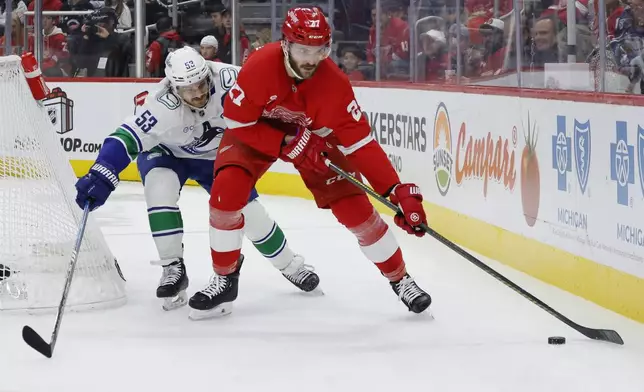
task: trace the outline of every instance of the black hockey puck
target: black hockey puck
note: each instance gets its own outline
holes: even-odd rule
[[[555,336],[553,336],[548,338],[548,344],[555,345],[562,345],[566,343],[566,341],[565,337]]]

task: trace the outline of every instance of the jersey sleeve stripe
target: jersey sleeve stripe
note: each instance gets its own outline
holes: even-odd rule
[[[368,136],[348,147],[344,147],[340,145],[337,146],[338,148],[345,156],[353,153],[362,147],[363,147],[375,139],[373,137],[370,133]]]
[[[175,157],[174,153],[166,146],[162,144],[159,144],[158,147],[162,149],[165,153],[173,157]]]
[[[247,123],[241,123],[231,119],[224,117],[224,119],[228,128],[232,129],[246,127],[251,126],[257,123],[257,121],[255,121]]]
[[[143,146],[141,141],[139,137],[136,133],[131,127],[126,124],[121,124],[121,126],[120,128],[129,132],[136,141],[136,142],[138,146],[138,150],[139,152],[143,150]]]
[[[120,128],[108,136],[111,138],[118,140],[122,144],[126,150],[128,155],[129,155],[131,160],[135,159],[140,151],[137,146],[136,140],[132,137],[130,133]]]

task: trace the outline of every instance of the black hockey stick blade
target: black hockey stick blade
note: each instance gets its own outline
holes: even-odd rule
[[[428,234],[446,246],[508,287],[541,308],[548,313],[585,336],[591,339],[623,345],[624,341],[616,331],[612,330],[594,329],[585,327],[574,322],[516,284],[454,243],[424,224],[418,226]],[[393,211],[397,215],[402,213],[400,208],[348,173],[343,170],[328,159],[325,160],[326,165],[336,173],[340,175],[353,184],[358,187]]]
[[[47,358],[52,358],[52,349],[50,344],[44,341],[41,336],[30,327],[28,326],[24,326],[22,332],[23,339],[27,344]]]

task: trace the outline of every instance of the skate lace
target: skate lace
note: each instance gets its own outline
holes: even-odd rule
[[[163,267],[163,273],[161,278],[160,285],[172,285],[178,282],[182,275],[182,265],[179,263],[168,265]]]
[[[315,271],[315,268],[311,265],[306,264],[302,264],[293,274],[285,274],[288,279],[297,284],[301,283]]]
[[[421,289],[416,285],[414,280],[410,276],[406,276],[398,283],[399,299],[407,303],[411,303],[414,299],[422,294]]]
[[[207,287],[200,292],[212,298],[216,296],[224,291],[228,284],[228,278],[224,276],[220,276],[216,274],[213,274],[210,279],[210,281]]]

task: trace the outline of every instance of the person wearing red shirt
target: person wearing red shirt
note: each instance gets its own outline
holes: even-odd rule
[[[398,17],[392,16],[396,8],[392,5],[384,5],[381,15],[380,50],[381,72],[381,77],[385,77],[389,74],[395,73],[399,71],[408,73],[409,65],[409,41],[410,35],[408,23]],[[372,10],[372,25],[369,31],[369,39],[367,45],[367,62],[375,64],[376,59],[376,20],[377,14],[375,4]]]
[[[169,52],[184,46],[183,39],[172,24],[172,20],[168,17],[163,17],[157,21],[156,26],[160,36],[155,41],[151,43],[146,52],[146,68],[152,77],[164,77],[164,68],[165,60]]]
[[[59,0],[43,0],[41,11],[60,11],[64,4]],[[35,0],[34,0],[29,3],[27,7],[28,11],[35,11]],[[34,22],[34,16],[28,16],[27,19],[27,26],[33,26]]]
[[[340,223],[354,234],[363,253],[389,281],[392,289],[410,311],[421,313],[431,305],[431,297],[417,285],[407,272],[401,250],[392,231],[376,211],[363,191],[330,170],[324,162],[325,157],[358,178],[365,177],[377,192],[401,207],[403,213],[395,217],[395,223],[410,234],[421,236],[425,234],[419,225],[427,222],[419,187],[410,183],[402,183],[383,150],[372,136],[370,126],[355,98],[352,87],[346,76],[330,58],[331,29],[319,7],[307,8],[293,8],[288,11],[282,28],[283,40],[266,45],[251,54],[225,98],[223,116],[228,126],[219,146],[210,198],[210,244],[214,274],[207,286],[188,301],[196,319],[227,312],[237,297],[244,218],[241,212],[255,183],[277,159],[292,163],[311,192],[319,208],[329,208]]]
[[[59,27],[56,26],[56,18],[49,16],[43,16],[43,32],[44,46],[43,59],[41,64],[41,68],[44,75],[49,76],[63,76],[62,68],[69,57],[69,52],[67,46],[66,36]],[[28,39],[29,45],[29,51],[35,52],[34,36],[30,35]]]

